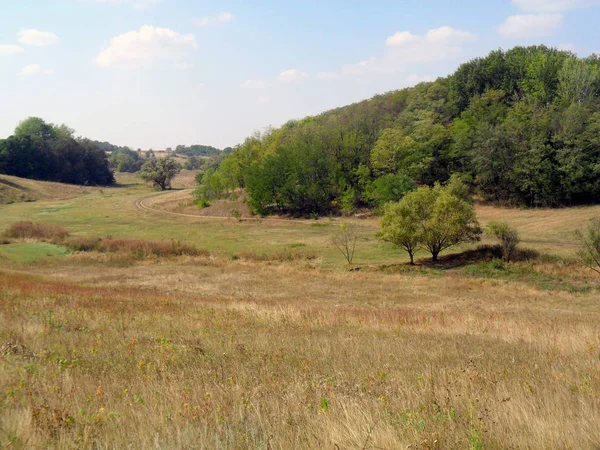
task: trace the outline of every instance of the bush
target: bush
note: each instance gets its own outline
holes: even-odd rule
[[[177,240],[163,241],[157,241],[137,239],[117,239],[110,237],[102,239],[96,238],[73,237],[65,240],[63,244],[69,249],[73,251],[88,252],[96,251],[105,253],[128,254],[136,258],[141,259],[150,257],[187,256],[208,256],[209,252],[195,247],[184,244]]]
[[[98,245],[98,251],[109,253],[128,253],[133,255],[138,258],[145,258],[153,256],[161,257],[176,256],[200,256],[210,254],[205,250],[200,250],[195,247],[184,244],[177,240],[163,241],[158,241],[135,239],[125,239],[105,238],[100,241]]]
[[[194,201],[194,202],[198,207],[202,209],[210,206],[210,202],[207,200],[203,198],[199,198]]]
[[[600,274],[600,219],[594,219],[585,230],[576,232],[580,242],[580,248],[577,254],[580,263],[592,270]]]
[[[100,238],[71,237],[67,239],[62,243],[70,250],[73,251],[86,252],[97,251],[101,240]]]
[[[32,239],[59,242],[65,239],[69,234],[68,230],[60,226],[54,224],[38,223],[33,223],[29,221],[23,221],[12,224],[4,234],[4,237],[16,239]]]
[[[357,232],[355,227],[347,223],[343,223],[338,228],[332,238],[332,243],[340,253],[342,253],[348,264],[352,264],[354,256],[357,238]]]
[[[507,262],[509,262],[514,259],[517,253],[517,247],[520,241],[519,235],[517,231],[509,226],[506,222],[497,221],[493,221],[488,223],[486,234],[493,237],[497,238],[502,248],[503,259]]]
[[[234,260],[240,259],[248,261],[265,262],[289,262],[299,260],[312,260],[316,259],[316,255],[314,253],[303,251],[294,251],[286,248],[273,253],[259,253],[251,249],[242,251],[235,256]]]

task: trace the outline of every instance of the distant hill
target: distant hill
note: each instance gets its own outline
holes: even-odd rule
[[[469,183],[473,191],[487,201],[510,205],[545,207],[594,203],[600,201],[600,55],[579,58],[571,52],[541,46],[530,46],[496,51],[463,64],[450,76],[402,90],[385,93],[361,102],[288,123],[261,135],[249,137],[226,158],[217,170],[205,172],[201,193],[207,197],[226,196],[240,187],[247,190],[249,203],[256,212],[287,211],[296,214],[343,212],[350,213],[359,208],[377,208],[389,201],[397,201],[408,191],[420,185],[447,181],[454,173]]]

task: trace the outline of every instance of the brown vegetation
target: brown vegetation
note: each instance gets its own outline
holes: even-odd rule
[[[19,239],[32,239],[44,241],[64,240],[69,234],[68,230],[58,225],[46,223],[35,223],[28,221],[23,221],[12,224],[4,233],[4,236],[8,238]]]

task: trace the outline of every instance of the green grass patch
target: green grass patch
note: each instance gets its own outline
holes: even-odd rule
[[[466,266],[462,272],[467,275],[480,278],[497,279],[527,283],[534,286],[539,289],[552,291],[559,290],[573,292],[589,292],[596,287],[591,286],[585,282],[575,282],[562,276],[548,273],[536,270],[531,264],[525,263],[506,263],[499,259],[495,259],[490,261],[478,263]]]
[[[34,262],[47,257],[64,257],[67,253],[67,249],[63,247],[47,243],[14,243],[0,246],[0,258],[5,258],[16,263],[27,263]]]

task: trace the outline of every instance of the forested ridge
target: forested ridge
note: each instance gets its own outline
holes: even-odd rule
[[[88,139],[74,137],[74,130],[64,125],[59,125],[50,124],[39,118],[32,117],[21,122],[15,129],[14,134],[6,139],[0,139],[0,173],[25,178],[83,185],[109,185],[114,183],[114,177],[109,165],[106,152],[98,147],[94,142]]]
[[[382,207],[386,202],[396,201],[418,186],[447,181],[455,173],[471,186],[472,192],[491,202],[534,207],[553,207],[597,202],[600,197],[600,56],[594,55],[582,59],[570,52],[542,46],[530,46],[496,51],[463,64],[450,76],[402,90],[386,93],[355,104],[287,123],[282,127],[249,137],[215,168],[204,172],[197,195],[210,198],[228,195],[240,188],[246,189],[250,206],[260,214],[282,211],[296,214],[350,212],[361,207]]]

